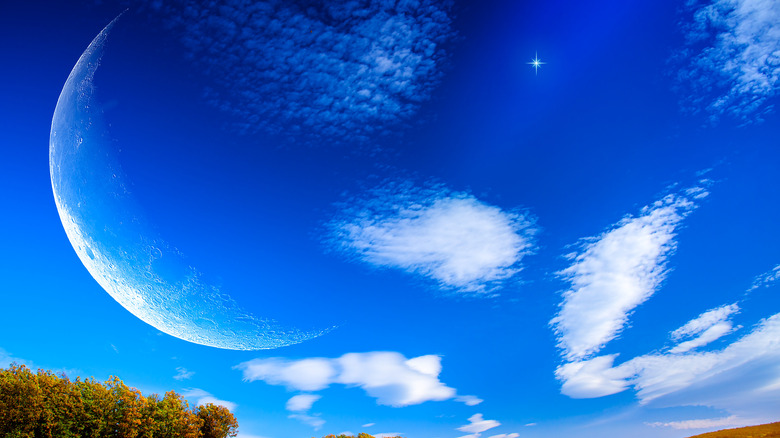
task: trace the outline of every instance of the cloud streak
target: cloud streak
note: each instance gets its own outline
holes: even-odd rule
[[[745,123],[760,120],[762,115],[771,109],[770,99],[776,96],[780,86],[780,3],[773,0],[716,0],[708,1],[694,0],[689,3],[690,19],[684,26],[686,45],[676,56],[685,63],[678,73],[678,82],[689,99],[684,103],[687,108],[696,112],[703,108],[715,121],[720,115],[728,114]]]
[[[245,381],[262,381],[272,385],[282,385],[291,390],[304,391],[318,391],[335,384],[361,388],[370,396],[377,399],[377,404],[399,407],[419,404],[428,401],[441,401],[456,398],[456,389],[447,386],[438,379],[441,369],[441,357],[433,355],[421,356],[409,359],[396,352],[369,352],[367,353],[349,353],[337,358],[314,358],[291,360],[277,358],[263,359],[256,359],[239,364],[235,368],[241,370]]]
[[[223,0],[213,2],[136,0],[163,15],[167,23],[178,32],[191,57],[216,84],[207,94],[216,106],[240,118],[239,128],[247,133],[261,130],[307,139],[322,139],[332,142],[360,140],[364,141],[389,131],[415,114],[420,104],[428,99],[441,77],[440,69],[447,55],[444,48],[453,35],[449,1],[421,0],[406,1],[381,0],[324,2],[318,3],[276,0]]]
[[[695,207],[694,203],[683,195],[669,195],[651,205],[644,207],[638,217],[627,217],[599,236],[586,240],[580,252],[572,256],[573,263],[558,274],[569,282],[569,289],[563,293],[563,299],[558,314],[550,321],[558,339],[558,345],[567,361],[580,360],[596,353],[607,343],[619,335],[626,323],[630,312],[651,297],[667,275],[666,260],[676,247],[675,239],[677,226]]]
[[[520,260],[533,250],[533,236],[536,230],[526,214],[509,212],[485,203],[466,193],[453,192],[441,186],[417,187],[408,182],[388,182],[358,197],[354,197],[341,204],[341,213],[326,226],[329,236],[326,241],[329,246],[353,259],[378,267],[399,269],[431,279],[443,289],[464,293],[484,293],[494,290],[520,270]]]
[[[729,428],[752,425],[756,424],[756,421],[751,419],[745,419],[733,416],[718,418],[700,419],[666,422],[660,422],[646,423],[650,426],[655,427],[668,427],[679,430],[701,429]]]

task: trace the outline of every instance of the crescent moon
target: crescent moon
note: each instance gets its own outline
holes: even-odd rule
[[[49,159],[52,188],[60,218],[70,242],[81,261],[92,276],[113,299],[138,318],[165,333],[186,341],[224,349],[243,350],[270,349],[299,343],[326,333],[330,329],[306,332],[293,328],[284,328],[274,321],[255,317],[241,309],[236,302],[213,286],[204,282],[200,273],[185,263],[181,254],[163,240],[155,237],[129,192],[118,161],[111,150],[111,141],[102,119],[102,112],[94,97],[93,78],[99,66],[105,42],[119,15],[97,35],[74,66],[61,92],[53,116],[50,137]]]

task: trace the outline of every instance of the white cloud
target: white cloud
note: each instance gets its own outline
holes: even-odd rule
[[[456,401],[462,402],[468,406],[475,406],[485,401],[477,397],[469,395],[464,395],[466,396],[460,396],[456,397]]]
[[[327,224],[330,234],[328,244],[352,258],[380,267],[395,268],[427,277],[437,282],[442,288],[462,292],[479,293],[492,290],[520,270],[519,261],[532,250],[532,237],[535,231],[527,216],[519,213],[504,211],[497,207],[481,202],[471,195],[449,191],[440,186],[419,188],[408,182],[390,182],[368,192],[361,198],[353,198],[344,203],[340,216]]]
[[[327,422],[320,417],[301,413],[293,414],[288,415],[288,418],[298,420],[313,427],[316,430],[318,430]]]
[[[725,410],[736,414],[747,415],[769,421],[777,415],[773,408],[780,403],[780,312],[759,323],[751,332],[720,350],[707,352],[661,353],[639,356],[613,367],[616,355],[603,356],[584,361],[566,364],[558,368],[556,375],[563,381],[562,392],[573,397],[598,397],[615,393],[633,387],[641,404],[653,404],[663,406],[703,405]]]
[[[616,355],[608,355],[580,361],[567,363],[558,367],[555,373],[557,378],[562,382],[561,393],[573,398],[593,398],[613,394],[625,390],[628,386],[625,374],[612,368]]]
[[[403,433],[399,432],[387,432],[383,433],[379,433],[371,435],[377,438],[392,438],[396,437],[403,436]]]
[[[482,413],[473,414],[469,419],[469,424],[456,428],[460,431],[470,433],[467,437],[474,438],[478,438],[482,432],[498,427],[501,423],[495,420],[484,420]]]
[[[728,318],[735,313],[739,311],[739,306],[735,303],[730,305],[725,305],[706,312],[671,333],[672,340],[678,340],[694,336],[695,338],[682,342],[671,349],[669,353],[683,353],[702,346],[706,345],[735,330]]]
[[[195,373],[192,371],[188,371],[186,368],[182,367],[178,367],[176,368],[177,374],[173,376],[174,379],[179,380],[186,380],[192,378],[192,377]]]
[[[375,425],[375,423],[367,423],[360,426],[363,428],[367,428],[371,427]]]
[[[671,333],[672,340],[678,340],[695,335],[701,334],[712,327],[727,320],[732,315],[739,311],[739,307],[735,302],[734,304],[726,305],[707,311],[702,314]]]
[[[244,379],[250,381],[261,380],[273,385],[283,385],[289,388],[304,391],[315,391],[323,389],[331,384],[337,372],[334,362],[330,359],[318,358],[290,361],[274,358],[268,359],[257,359],[240,364],[236,367],[243,370]]]
[[[580,253],[573,256],[573,264],[559,273],[570,283],[570,289],[565,292],[559,312],[551,322],[558,339],[558,346],[568,361],[581,360],[597,352],[621,332],[627,321],[629,313],[653,294],[666,276],[666,260],[676,247],[675,236],[677,226],[696,205],[683,196],[670,195],[643,209],[638,217],[626,217],[610,230],[584,244]]]
[[[182,396],[189,399],[196,399],[196,405],[202,405],[209,404],[220,405],[226,408],[232,412],[237,408],[237,404],[232,402],[218,399],[208,392],[198,388],[191,388],[182,392]]]
[[[360,387],[370,396],[376,398],[378,404],[398,407],[418,404],[428,401],[438,401],[456,398],[456,391],[442,383],[438,378],[441,368],[439,356],[430,355],[407,359],[397,352],[369,352],[367,353],[349,353],[337,358],[315,358],[296,360],[272,359],[256,359],[239,364],[235,368],[242,370],[245,380],[250,381],[260,380],[273,385],[284,385],[289,389],[303,391],[315,391],[323,389],[333,384],[340,384],[352,387]]]
[[[668,427],[679,430],[698,429],[732,428],[736,427],[752,425],[756,424],[756,420],[740,418],[732,415],[732,416],[720,418],[702,419],[666,422],[661,422],[645,423],[648,425],[654,427]]]
[[[315,401],[319,400],[322,396],[310,394],[302,394],[291,397],[286,404],[286,409],[290,411],[308,411],[311,407]]]
[[[517,433],[510,433],[508,434],[499,434],[488,437],[490,438],[518,438],[520,435]]]
[[[690,1],[692,18],[685,30],[687,41],[686,47],[679,54],[679,58],[688,63],[677,73],[680,83],[691,88],[683,91],[691,97],[686,104],[694,111],[704,107],[715,120],[721,114],[729,114],[746,123],[760,119],[762,114],[770,109],[769,99],[776,97],[780,86],[780,4],[775,0],[725,0],[697,1]]]

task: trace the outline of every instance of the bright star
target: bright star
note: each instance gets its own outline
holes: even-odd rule
[[[547,63],[540,61],[538,57],[538,52],[535,57],[532,61],[527,63],[528,64],[533,66],[535,70],[535,72],[538,76],[538,68],[542,65]]]

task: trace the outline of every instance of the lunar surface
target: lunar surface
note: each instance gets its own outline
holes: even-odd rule
[[[60,94],[52,121],[49,156],[51,181],[58,212],[68,237],[79,258],[97,282],[122,306],[140,319],[165,333],[193,343],[226,349],[243,350],[269,349],[294,344],[319,336],[328,330],[307,332],[279,326],[275,321],[257,318],[245,311],[229,296],[204,281],[200,272],[187,264],[181,254],[171,245],[156,236],[141,214],[138,205],[129,192],[119,163],[111,147],[111,138],[102,119],[102,110],[94,95],[95,87],[93,82],[108,34],[119,18],[117,17],[101,31],[84,52],[71,72]]]

